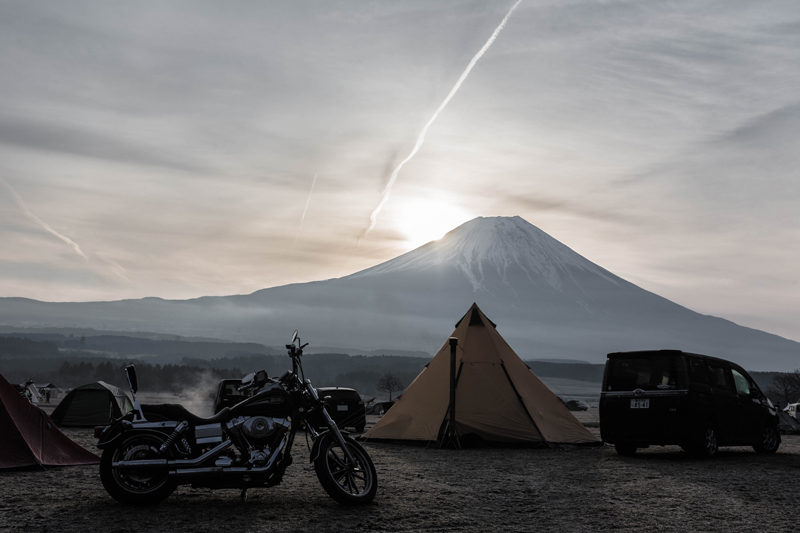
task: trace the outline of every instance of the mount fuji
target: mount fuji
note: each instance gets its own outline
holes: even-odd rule
[[[245,295],[178,300],[151,298],[110,302],[53,303],[17,298],[0,298],[0,324],[15,326],[89,327],[108,330],[151,331],[281,345],[295,327],[315,346],[334,346],[348,353],[417,351],[434,352],[442,345],[456,321],[474,301],[496,323],[502,335],[523,359],[575,359],[601,363],[609,351],[672,348],[726,357],[754,370],[790,370],[800,365],[800,343],[712,316],[700,314],[638,287],[595,264],[519,217],[480,217],[465,223],[441,238],[384,263],[341,278],[269,288]]]

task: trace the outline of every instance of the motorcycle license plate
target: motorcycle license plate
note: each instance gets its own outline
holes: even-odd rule
[[[349,410],[349,406],[347,405],[337,405],[337,411],[347,411]]]
[[[645,398],[646,399],[630,399],[630,409],[645,409],[649,408],[649,399]]]

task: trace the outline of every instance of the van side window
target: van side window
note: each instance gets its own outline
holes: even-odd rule
[[[688,357],[690,381],[693,383],[698,383],[706,385],[710,385],[710,376],[705,362],[701,359],[693,357]]]
[[[731,369],[731,371],[736,389],[737,393],[744,396],[751,396],[751,386],[749,380],[743,375],[735,369]]]
[[[708,365],[710,381],[711,386],[715,389],[733,393],[733,385],[731,381],[729,369],[723,366],[710,362]]]

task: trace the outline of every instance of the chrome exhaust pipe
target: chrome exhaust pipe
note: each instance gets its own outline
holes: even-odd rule
[[[188,467],[188,468],[200,466],[231,445],[232,441],[228,439],[195,459],[177,459],[173,460],[167,459],[155,459],[127,460],[112,462],[112,467],[117,468],[165,468],[170,467],[175,468]]]
[[[196,481],[200,479],[212,477],[218,480],[232,476],[241,478],[246,475],[254,475],[267,474],[274,466],[278,458],[286,443],[287,438],[285,436],[279,446],[277,446],[267,461],[265,465],[257,467],[241,467],[215,466],[196,468],[177,468],[169,471],[169,476],[177,478],[181,481]]]

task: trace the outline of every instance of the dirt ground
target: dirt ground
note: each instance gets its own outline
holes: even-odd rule
[[[450,450],[393,444],[365,443],[380,476],[376,502],[361,508],[343,508],[327,496],[316,479],[303,438],[296,441],[295,460],[280,487],[250,490],[248,502],[241,503],[238,491],[180,488],[158,507],[142,509],[122,506],[109,497],[100,483],[97,466],[55,468],[0,472],[0,531],[206,531],[223,528],[228,531],[574,531],[798,531],[795,490],[800,469],[800,436],[786,435],[777,454],[761,457],[748,448],[724,448],[714,460],[693,460],[676,447],[657,447],[641,451],[633,458],[619,458],[611,447],[538,449],[505,448]],[[92,450],[95,442],[89,429],[67,429],[67,435]],[[577,415],[594,433],[598,433],[595,410]]]

